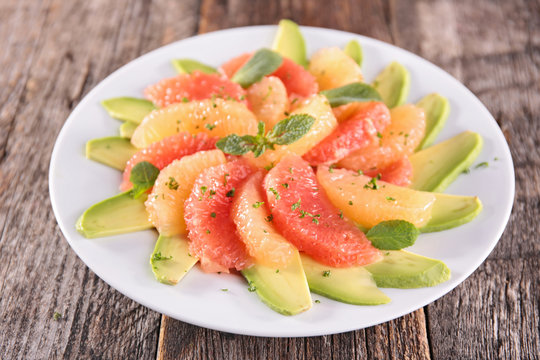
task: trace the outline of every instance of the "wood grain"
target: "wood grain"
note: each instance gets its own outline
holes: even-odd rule
[[[95,358],[164,359],[431,359],[538,359],[540,352],[539,324],[540,194],[540,1],[516,0],[512,1],[420,0],[413,1],[241,0],[124,0],[114,1],[9,0],[0,2],[0,69],[0,259],[0,359]],[[490,257],[469,279],[438,301],[413,313],[378,326],[342,334],[308,338],[261,338],[235,335],[204,329],[162,316],[131,301],[102,282],[77,258],[59,231],[50,206],[47,179],[48,166],[54,141],[68,114],[92,87],[114,70],[142,54],[167,43],[200,33],[244,25],[273,24],[286,17],[305,25],[347,30],[395,44],[430,60],[458,78],[478,96],[495,117],[509,142],[516,170],[516,197],[509,225]],[[63,315],[59,321],[52,319],[55,310]]]

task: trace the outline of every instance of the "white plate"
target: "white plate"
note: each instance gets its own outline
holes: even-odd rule
[[[86,159],[84,153],[85,143],[92,138],[117,135],[120,122],[110,118],[100,105],[101,100],[119,96],[141,97],[144,87],[163,78],[176,75],[169,60],[180,57],[189,57],[216,66],[236,55],[270,45],[276,30],[275,26],[258,26],[225,30],[189,38],[160,48],[133,61],[107,77],[84,98],[68,118],[58,137],[52,156],[50,170],[50,192],[53,209],[63,234],[76,253],[100,278],[125,295],[145,306],[176,319],[208,328],[246,335],[283,337],[331,334],[358,329],[385,322],[411,312],[441,297],[462,282],[482,263],[500,238],[510,215],[514,194],[514,174],[511,156],[503,135],[492,116],[473,94],[449,74],[418,56],[383,42],[346,32],[310,27],[302,27],[310,55],[318,48],[333,46],[343,47],[350,39],[357,39],[363,46],[365,58],[363,68],[367,80],[371,80],[389,62],[397,60],[411,72],[411,90],[408,101],[415,102],[428,93],[439,92],[451,101],[451,115],[437,141],[444,140],[465,130],[481,133],[485,143],[477,162],[488,161],[490,166],[459,177],[448,189],[448,193],[480,196],[485,209],[472,223],[444,232],[421,235],[410,251],[443,260],[452,271],[452,279],[435,287],[409,290],[382,289],[392,300],[389,304],[377,306],[357,306],[345,304],[314,295],[319,301],[308,312],[292,317],[281,316],[264,305],[255,294],[249,292],[243,278],[233,275],[204,274],[195,268],[176,286],[162,285],[155,280],[148,263],[156,238],[156,232],[148,231],[92,240],[83,238],[75,229],[76,220],[87,207],[117,193],[121,178],[120,172]]]

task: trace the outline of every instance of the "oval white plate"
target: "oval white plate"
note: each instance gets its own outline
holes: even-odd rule
[[[441,297],[462,282],[482,263],[500,238],[510,215],[514,194],[514,174],[511,156],[503,135],[492,116],[473,94],[449,74],[418,56],[383,42],[346,32],[310,27],[302,27],[310,55],[319,48],[331,46],[343,47],[349,40],[355,38],[362,44],[365,58],[363,68],[367,80],[372,80],[378,72],[394,59],[402,63],[411,72],[411,90],[408,101],[415,102],[428,93],[439,92],[451,101],[451,114],[446,127],[436,140],[441,141],[466,130],[478,132],[483,136],[485,144],[477,162],[488,161],[490,166],[459,177],[448,189],[448,193],[479,196],[485,206],[483,212],[471,223],[448,231],[421,235],[410,251],[443,260],[452,271],[452,279],[435,287],[409,290],[382,289],[393,300],[389,304],[377,306],[357,306],[344,304],[314,295],[319,301],[308,312],[292,317],[281,316],[264,305],[254,293],[249,293],[242,277],[231,275],[205,274],[195,268],[176,286],[162,285],[155,280],[148,263],[157,235],[153,230],[93,240],[83,238],[75,229],[76,220],[87,207],[118,192],[121,176],[120,172],[86,159],[84,154],[85,144],[89,139],[118,134],[119,122],[110,118],[100,105],[100,101],[111,97],[128,96],[142,97],[143,88],[175,73],[169,61],[174,58],[189,57],[216,66],[241,53],[271,46],[276,26],[257,26],[220,31],[190,38],[162,47],[135,60],[108,76],[85,97],[70,115],[59,135],[52,156],[50,170],[50,192],[53,209],[63,234],[78,256],[103,280],[122,293],[145,306],[179,320],[205,327],[233,333],[260,336],[309,336],[338,333],[379,324],[411,312]]]

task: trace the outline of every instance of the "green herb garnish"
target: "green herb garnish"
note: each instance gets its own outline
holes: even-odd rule
[[[130,182],[134,185],[131,191],[131,195],[133,198],[137,198],[151,188],[152,188],[159,174],[159,169],[149,162],[143,161],[136,164],[132,169],[130,176]]]
[[[152,255],[152,261],[161,261],[170,260],[174,257],[170,256],[166,257],[167,256],[162,256],[161,252],[157,252]]]
[[[325,277],[330,277],[331,273],[331,271],[329,270],[324,270],[322,276]]]
[[[258,208],[264,204],[264,201],[260,202],[256,202],[252,205],[253,207],[254,208]]]
[[[53,315],[53,320],[56,321],[60,320],[62,318],[62,314],[56,311],[55,311]]]
[[[235,193],[235,189],[234,187],[226,193],[226,197],[234,197]]]
[[[253,292],[257,290],[257,289],[253,282],[251,281],[249,281],[248,286],[249,284],[248,291]]]
[[[340,87],[328,90],[320,91],[322,95],[326,96],[331,106],[334,107],[340,106],[348,103],[355,102],[382,101],[378,92],[371,86],[367,84],[356,82],[358,83],[353,83]]]
[[[260,49],[235,73],[231,80],[246,88],[262,79],[266,75],[273,73],[281,65],[283,61],[282,57],[278,53],[268,49]]]
[[[261,155],[268,149],[274,150],[276,145],[287,145],[295,142],[304,136],[311,128],[315,120],[312,116],[305,114],[295,114],[286,119],[282,120],[275,125],[269,132],[265,134],[265,126],[264,122],[259,122],[258,127],[258,132],[256,136],[250,135],[241,136],[234,134],[228,136],[221,139],[216,143],[216,147],[226,153],[233,155],[243,155],[251,151],[257,157]]]
[[[366,235],[375,247],[382,250],[399,250],[403,248],[408,247],[414,244],[419,234],[419,230],[411,223],[403,220],[389,220],[387,221],[383,221],[378,224],[369,230]]]

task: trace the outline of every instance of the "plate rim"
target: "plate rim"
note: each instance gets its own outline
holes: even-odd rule
[[[147,302],[144,298],[130,293],[125,289],[117,285],[117,281],[105,280],[106,276],[83,260],[84,256],[67,234],[67,226],[59,215],[58,206],[55,200],[56,195],[54,172],[57,165],[56,161],[62,139],[66,136],[68,125],[74,122],[82,108],[96,92],[97,93],[117,76],[139,63],[168,47],[173,47],[184,41],[194,41],[218,33],[228,34],[241,31],[256,30],[276,30],[278,25],[256,25],[230,28],[192,36],[164,45],[135,58],[117,69],[103,79],[83,97],[67,118],[57,136],[51,156],[48,178],[50,199],[52,209],[63,236],[82,262],[103,281],[114,289],[130,299],[152,310],[179,320],[198,326],[215,330],[243,335],[263,337],[308,337],[335,334],[357,330],[387,322],[411,313],[431,303],[444,296],[461,284],[483,263],[498,243],[509,221],[515,199],[515,171],[511,151],[502,131],[494,118],[486,107],[471,90],[443,69],[418,55],[392,44],[362,35],[350,32],[322,27],[300,26],[302,32],[307,31],[326,33],[334,33],[340,36],[346,35],[376,46],[389,47],[406,53],[424,66],[432,67],[443,74],[463,90],[478,105],[481,110],[493,123],[499,136],[503,138],[504,150],[510,163],[510,183],[508,200],[502,211],[505,220],[498,226],[496,240],[490,243],[469,267],[469,271],[464,272],[454,278],[455,284],[435,295],[427,296],[425,300],[417,303],[410,309],[402,311],[367,325],[353,328],[345,328],[338,331],[323,332],[319,331],[306,331],[301,334],[284,332],[279,334],[262,331],[250,331],[234,330],[229,327],[201,322],[191,319],[184,319],[173,316],[166,310]]]

